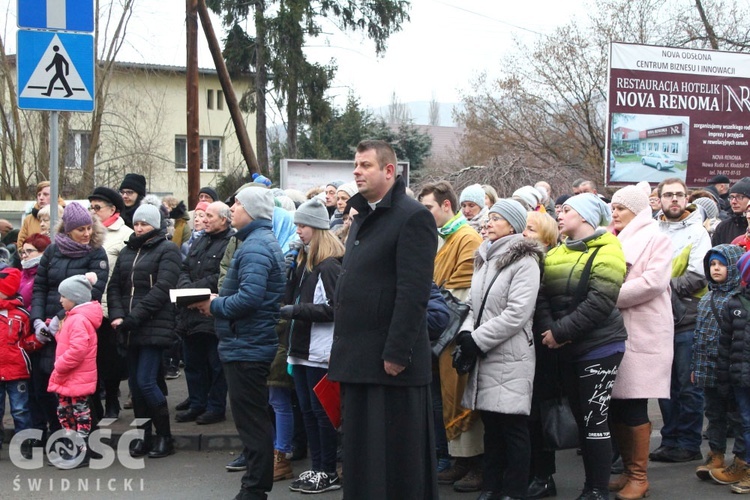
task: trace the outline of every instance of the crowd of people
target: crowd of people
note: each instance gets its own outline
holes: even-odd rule
[[[101,185],[90,194],[88,206],[58,199],[59,223],[51,229],[49,183],[39,183],[35,207],[24,219],[14,244],[0,250],[0,324],[15,341],[0,348],[0,385],[8,395],[16,431],[38,428],[43,438],[22,443],[25,457],[58,429],[70,430],[72,445],[49,459],[58,467],[84,466],[93,455],[86,438],[102,417],[119,418],[121,399],[139,420],[143,436],[129,445],[132,456],[158,458],[174,454],[170,420],[208,425],[226,420],[227,398],[244,450],[226,469],[244,471],[237,499],[265,498],[276,480],[292,479],[289,489],[305,494],[341,489],[348,498],[437,498],[439,483],[485,500],[555,497],[555,453],[543,418],[550,401],[566,397],[576,421],[585,474],[579,499],[637,499],[649,496],[648,461],[701,461],[696,476],[731,486],[735,493],[750,493],[750,356],[744,346],[750,333],[750,260],[748,256],[750,179],[712,178],[709,186],[691,192],[680,178],[665,179],[654,189],[644,182],[617,190],[610,200],[598,194],[593,181],[576,180],[572,192],[553,197],[548,182],[522,186],[503,199],[492,186],[473,184],[458,191],[447,181],[424,183],[414,194],[397,174],[395,152],[383,141],[362,141],[355,151],[353,182],[334,181],[305,193],[274,188],[260,175],[222,202],[213,187],[203,187],[192,213],[179,199],[149,196],[143,175],[128,173],[117,190]],[[165,379],[179,376],[182,361],[189,397],[170,414]],[[451,315],[445,296],[468,304],[467,315],[440,351],[433,348],[445,334]],[[659,446],[651,453],[648,399],[658,399],[664,423]],[[342,420],[334,425],[316,389],[340,387]],[[309,451],[312,468],[295,475],[291,458]],[[700,448],[705,417],[710,451],[704,461]],[[732,461],[727,460],[727,436],[735,435]],[[174,305],[170,289],[188,292]],[[128,397],[118,393],[123,379],[128,379]],[[623,473],[610,478],[619,456]]]

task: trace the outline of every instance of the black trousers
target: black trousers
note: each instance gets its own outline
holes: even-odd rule
[[[561,363],[563,385],[578,425],[586,478],[584,487],[588,489],[595,488],[607,491],[612,460],[612,449],[608,418],[612,390],[623,353],[617,353],[607,357],[593,360]]]
[[[267,499],[266,492],[271,491],[273,484],[273,429],[268,410],[268,392],[266,384],[270,368],[270,363],[256,362],[231,362],[223,364],[226,380],[228,385],[229,401],[237,430],[245,448],[247,460],[247,469],[242,478],[242,498]]]
[[[501,492],[505,495],[516,498],[524,498],[527,490],[530,462],[530,446],[529,433],[527,421],[528,417],[524,415],[514,415],[485,411],[479,411],[484,425],[484,451],[483,490],[488,491]]]

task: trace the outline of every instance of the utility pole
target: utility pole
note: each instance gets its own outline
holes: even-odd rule
[[[198,0],[186,0],[187,66],[186,80],[187,110],[187,161],[188,183],[188,208],[194,208],[198,201],[198,192],[200,188],[200,162],[199,112],[198,49],[197,45],[198,37]]]

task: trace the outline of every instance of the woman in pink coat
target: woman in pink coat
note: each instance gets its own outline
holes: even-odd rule
[[[59,284],[60,302],[66,312],[55,338],[57,342],[54,367],[49,380],[48,391],[57,393],[59,399],[58,418],[62,427],[69,431],[77,432],[79,439],[73,438],[75,448],[58,449],[57,456],[51,456],[49,461],[61,468],[71,468],[88,463],[89,454],[87,439],[91,429],[91,413],[87,398],[97,391],[97,369],[96,365],[97,347],[97,328],[102,324],[103,312],[100,302],[91,300],[92,285],[97,279],[94,273],[69,277]]]
[[[668,237],[660,232],[657,222],[651,218],[648,196],[644,190],[635,186],[628,186],[615,193],[612,199],[613,225],[624,252],[628,271],[617,301],[628,335],[626,350],[615,381],[610,409],[611,428],[623,459],[624,473],[610,483],[610,491],[618,491],[617,498],[623,500],[644,498],[648,493],[647,469],[651,428],[647,408],[648,398],[669,398],[673,349],[673,321],[671,311],[670,289],[672,244]]]

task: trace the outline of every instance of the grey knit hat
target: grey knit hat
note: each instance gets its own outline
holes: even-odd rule
[[[581,193],[570,198],[564,203],[576,211],[584,220],[587,223],[596,229],[598,226],[607,226],[611,220],[611,211],[608,205],[603,202],[599,197],[592,193]]]
[[[298,207],[294,214],[294,223],[308,226],[313,228],[322,229],[329,229],[330,225],[330,221],[326,207],[319,199],[313,198]]]
[[[526,229],[527,212],[521,203],[512,199],[500,199],[489,209],[489,213],[497,213],[507,221],[513,228],[516,234],[520,234]]]
[[[132,220],[134,224],[137,222],[143,222],[151,226],[156,229],[160,229],[162,217],[159,208],[151,204],[144,203],[137,208],[133,216]]]
[[[90,281],[96,282],[96,275],[93,273],[87,273],[87,275],[77,275],[69,277],[62,281],[58,287],[58,291],[60,295],[72,301],[77,305],[87,302],[90,302],[92,298],[92,287],[93,283]]]
[[[480,184],[472,184],[463,189],[460,195],[459,204],[465,202],[472,202],[481,207],[483,207],[485,202],[485,198],[486,194]]]
[[[240,190],[236,195],[236,199],[252,219],[256,220],[260,219],[271,220],[273,216],[274,200],[272,192],[266,189],[251,188],[250,187]]]
[[[706,197],[702,197],[696,199],[693,203],[701,207],[705,210],[707,218],[711,219],[715,219],[719,217],[719,211],[718,207],[714,201],[710,198]]]

